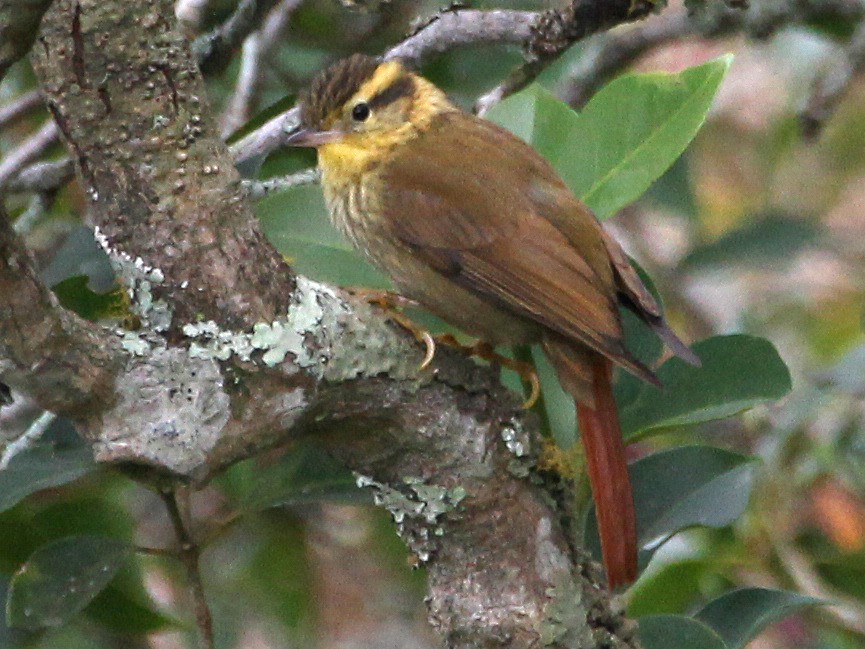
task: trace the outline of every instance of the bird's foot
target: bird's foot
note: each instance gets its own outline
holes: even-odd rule
[[[421,343],[425,346],[425,354],[419,369],[424,370],[429,366],[435,356],[435,341],[429,331],[420,326],[403,313],[400,309],[409,306],[418,306],[418,303],[395,292],[378,289],[356,288],[348,289],[351,294],[383,309],[389,318],[408,331]]]
[[[534,366],[530,363],[515,360],[497,353],[489,343],[479,341],[471,345],[465,345],[461,343],[451,334],[443,334],[435,338],[436,342],[453,347],[469,356],[474,356],[514,371],[525,381],[530,385],[531,389],[530,395],[522,405],[523,409],[530,409],[535,405],[540,395],[540,381]]]

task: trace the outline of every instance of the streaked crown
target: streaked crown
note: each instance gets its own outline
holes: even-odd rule
[[[324,123],[326,119],[345,104],[349,99],[355,95],[364,83],[372,78],[380,62],[376,58],[362,54],[354,54],[333,64],[316,75],[301,98],[301,124],[305,127],[316,127]]]

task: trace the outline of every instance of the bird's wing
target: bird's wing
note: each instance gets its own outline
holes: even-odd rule
[[[525,143],[493,124],[460,114],[446,118],[406,146],[379,170],[376,210],[382,213],[392,234],[415,251],[417,256],[451,280],[479,294],[503,308],[536,321],[607,356],[645,378],[652,375],[623,348],[614,271],[599,223],[585,206],[575,199],[547,162]],[[568,229],[580,236],[567,236],[555,222],[570,219]],[[468,159],[470,164],[453,164]]]

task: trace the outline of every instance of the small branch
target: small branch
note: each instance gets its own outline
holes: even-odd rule
[[[20,119],[43,104],[43,100],[41,91],[37,89],[26,93],[4,106],[0,106],[0,129],[4,128]]]
[[[10,179],[6,188],[7,193],[20,193],[33,192],[44,193],[53,191],[59,188],[74,177],[74,165],[70,157],[58,161],[48,162],[38,162],[22,169],[19,174]]]
[[[825,123],[833,114],[858,74],[865,70],[865,20],[859,24],[850,40],[842,50],[840,60],[815,80],[810,96],[804,109],[800,114],[799,119],[804,135],[809,138],[814,138],[820,133]]]
[[[533,25],[531,37],[525,44],[529,60],[512,73],[504,82],[478,99],[474,107],[477,114],[484,115],[492,106],[508,96],[526,87],[545,69],[565,52],[574,43],[596,33],[620,24],[641,19],[663,6],[651,0],[609,0],[605,3],[599,3],[595,0],[576,0],[563,9],[549,10],[541,14]]]
[[[31,398],[18,392],[9,391],[7,386],[0,382],[0,444],[14,440],[26,433],[27,429],[44,410]]]
[[[215,649],[211,611],[207,603],[200,571],[200,558],[201,550],[183,520],[177,501],[176,492],[172,491],[164,491],[159,493],[163,501],[179,544],[179,557],[185,567],[191,595],[193,599],[196,622],[199,633],[200,646],[204,649]]]
[[[40,129],[21,144],[0,162],[0,196],[4,192],[4,188],[10,181],[15,176],[27,165],[46,153],[50,147],[58,141],[59,133],[56,123],[52,120],[47,120]]]
[[[6,469],[13,458],[20,453],[30,448],[40,439],[47,429],[56,418],[54,414],[46,411],[41,414],[30,426],[22,436],[7,445],[0,457],[0,471]]]
[[[300,4],[300,0],[281,0],[267,16],[263,26],[248,36],[243,46],[239,73],[232,96],[228,102],[223,116],[221,132],[224,140],[244,124],[254,113],[259,92],[264,79],[264,65],[271,56],[276,45],[280,40],[288,24],[290,17]]]
[[[177,551],[164,548],[156,548],[141,546],[135,546],[134,551],[139,554],[158,557],[169,558],[180,561],[181,559]]]
[[[234,53],[251,33],[258,27],[265,16],[277,0],[241,0],[233,14],[221,25],[209,33],[196,39],[192,46],[194,54],[198,60],[200,69],[207,74],[220,71],[228,65]]]
[[[319,182],[321,175],[319,168],[311,168],[285,176],[267,179],[262,181],[243,181],[243,186],[247,190],[249,198],[253,200],[259,200],[272,193],[276,192],[285,191],[291,188],[311,184],[315,184]]]
[[[559,95],[565,102],[577,109],[585,105],[594,93],[610,79],[648,51],[662,44],[684,37],[694,31],[685,12],[670,12],[661,17],[650,19],[644,25],[636,26],[626,31],[605,34],[592,41],[580,58],[566,74]]]
[[[383,59],[400,59],[412,66],[418,66],[430,56],[444,53],[460,46],[496,43],[524,44],[530,39],[536,21],[540,14],[536,12],[508,10],[469,10],[457,9],[440,13],[419,30],[386,52]]]
[[[24,236],[31,231],[34,226],[45,214],[50,208],[53,202],[55,195],[53,192],[35,193],[31,199],[26,210],[17,217],[13,226],[14,232],[20,236]]]
[[[221,122],[221,137],[225,139],[246,122],[250,118],[262,73],[261,67],[262,59],[262,37],[259,30],[249,35],[244,42],[241,54],[240,68],[234,90],[226,105]]]

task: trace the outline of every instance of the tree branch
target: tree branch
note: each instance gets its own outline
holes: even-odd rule
[[[41,284],[30,255],[14,232],[0,205],[0,295],[5,296],[0,305],[0,381],[21,392],[36,397],[43,408],[59,413],[80,417],[90,410],[106,407],[114,396],[114,380],[122,360],[119,345],[106,340],[99,328],[60,308],[52,293]]]
[[[22,168],[46,153],[50,147],[58,141],[59,133],[55,121],[47,120],[40,129],[7,155],[0,165],[0,195],[2,195],[6,186],[12,178],[18,175]]]

